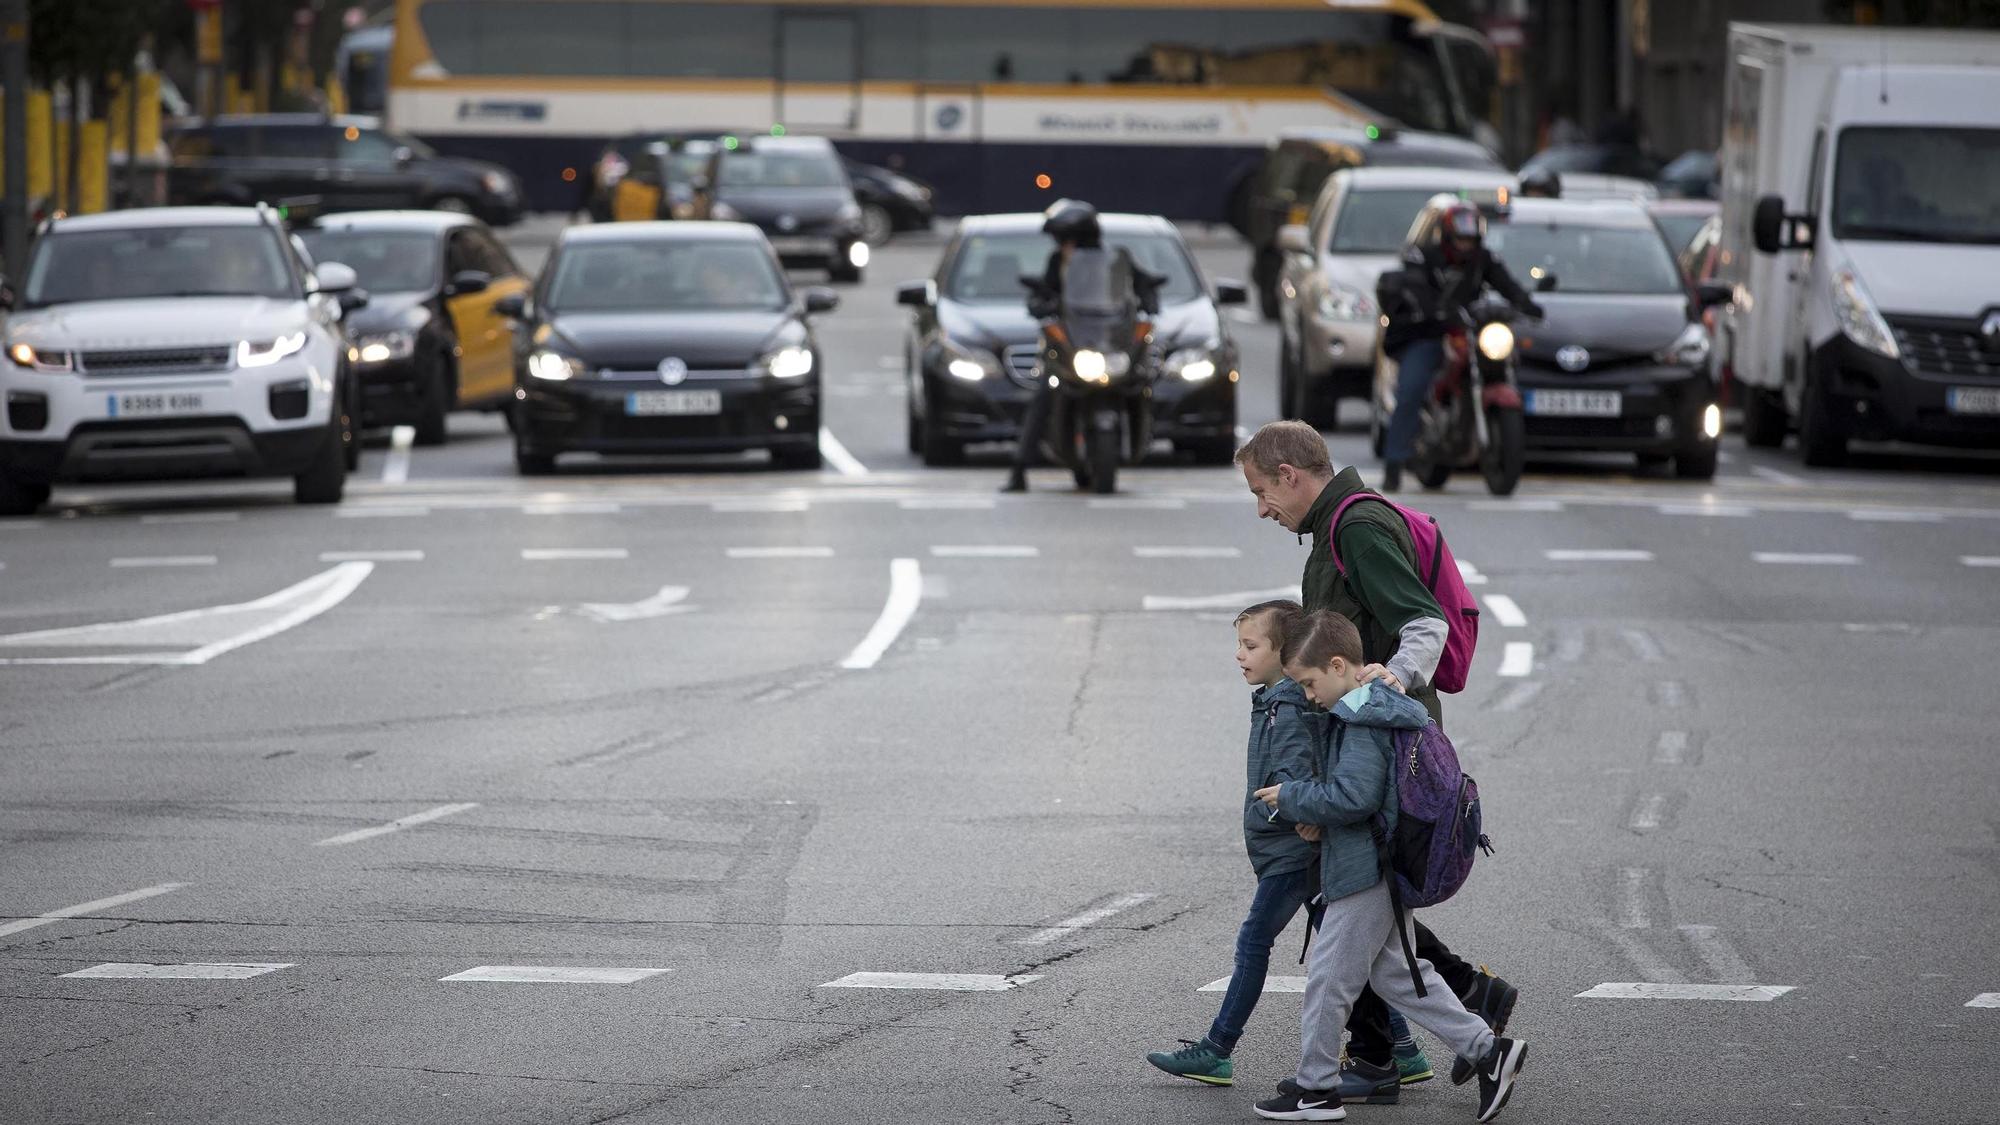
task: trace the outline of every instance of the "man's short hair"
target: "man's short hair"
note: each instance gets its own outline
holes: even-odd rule
[[[1358,629],[1348,617],[1331,611],[1320,610],[1309,613],[1281,646],[1281,664],[1286,667],[1321,669],[1330,667],[1334,658],[1339,657],[1351,665],[1359,665],[1365,662],[1362,641]]]
[[[1261,602],[1247,607],[1235,618],[1235,624],[1240,625],[1247,621],[1257,620],[1273,648],[1282,651],[1288,637],[1296,631],[1304,616],[1304,610],[1298,602],[1286,599]]]
[[[1287,464],[1310,476],[1329,477],[1333,475],[1330,454],[1323,435],[1311,425],[1294,419],[1265,424],[1236,452],[1235,461],[1238,465],[1248,465],[1265,477],[1276,477],[1280,466]]]

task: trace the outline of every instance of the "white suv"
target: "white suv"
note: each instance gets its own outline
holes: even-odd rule
[[[5,312],[0,364],[0,515],[28,515],[46,501],[53,483],[222,476],[291,476],[300,503],[336,503],[359,454],[357,401],[341,317],[366,301],[350,268],[333,262],[312,269],[272,209],[258,208],[149,208],[54,220],[41,229]]]

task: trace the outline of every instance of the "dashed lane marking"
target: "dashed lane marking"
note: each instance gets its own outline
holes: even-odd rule
[[[869,471],[834,435],[829,429],[822,427],[819,432],[818,443],[823,458],[842,476],[859,477],[868,475]]]
[[[1795,986],[1748,984],[1705,984],[1629,982],[1600,984],[1584,992],[1576,994],[1575,998],[1769,1002],[1795,990]]]
[[[438,979],[442,982],[585,984],[604,984],[621,985],[633,983],[671,971],[665,968],[631,967],[509,966],[477,966]]]
[[[1038,547],[1026,545],[934,545],[928,549],[933,557],[940,558],[975,559],[1036,558],[1041,555]]]
[[[1700,504],[1661,504],[1656,508],[1661,515],[1676,516],[1731,518],[1746,518],[1755,514],[1755,510],[1749,507],[1708,503]]]
[[[341,846],[393,833],[409,827],[437,820],[479,807],[477,803],[468,802],[442,805],[383,824],[338,835],[317,841],[314,846]]]
[[[1527,618],[1510,596],[1499,594],[1484,595],[1483,600],[1500,625],[1504,627],[1524,627],[1527,623]]]
[[[1486,585],[1489,580],[1475,565],[1461,559],[1455,561],[1463,580],[1469,585]]]
[[[552,516],[598,514],[619,514],[622,509],[618,503],[598,501],[555,501],[524,504],[521,509],[524,515],[535,516]]]
[[[1233,547],[1182,546],[1136,546],[1132,548],[1135,557],[1142,559],[1236,559],[1241,557],[1241,549]]]
[[[1677,680],[1668,679],[1656,682],[1652,687],[1651,694],[1655,704],[1665,708],[1678,708],[1685,704],[1687,696],[1686,685]]]
[[[295,963],[187,963],[179,964],[105,963],[59,976],[65,979],[239,980],[252,978],[287,968],[294,967]]]
[[[723,514],[799,513],[809,511],[810,502],[803,498],[785,497],[781,498],[758,498],[714,501],[709,505],[712,512]]]
[[[219,561],[214,555],[190,555],[179,556],[121,557],[112,559],[109,564],[114,568],[163,568],[213,566]]]
[[[1655,792],[1643,795],[1636,804],[1628,820],[1628,829],[1640,833],[1655,831],[1661,826],[1667,795]]]
[[[1549,549],[1544,552],[1547,560],[1558,562],[1640,562],[1653,561],[1654,555],[1651,551],[1632,549]]]
[[[1040,974],[1009,975],[952,973],[856,972],[819,986],[823,988],[840,988],[990,992],[1007,991],[1041,978]]]
[[[219,511],[215,512],[170,513],[143,515],[140,522],[146,525],[168,525],[201,524],[236,522],[240,519],[240,513],[236,511]]]
[[[1307,978],[1299,976],[1266,976],[1262,992],[1266,994],[1283,993],[1299,994],[1305,991]],[[1197,992],[1206,993],[1226,992],[1231,982],[1232,977],[1225,977],[1197,988]]]
[[[324,552],[319,555],[319,562],[328,563],[355,562],[359,561],[374,562],[420,562],[425,560],[425,552],[417,549],[403,550],[343,551]]]
[[[1704,962],[1718,981],[1728,984],[1748,984],[1754,981],[1756,975],[1715,926],[1702,924],[1684,924],[1677,927]]]
[[[1847,512],[1848,519],[1863,522],[1902,523],[1942,523],[1945,517],[1939,511],[1883,508],[1881,509],[1857,509]]]
[[[1133,892],[1115,896],[1104,902],[1013,942],[1017,945],[1046,945],[1062,939],[1079,930],[1096,925],[1118,914],[1152,900],[1156,895],[1146,892]]]
[[[1534,499],[1496,500],[1469,500],[1465,506],[1468,511],[1517,513],[1521,512],[1540,513],[1551,513],[1564,511],[1564,506],[1561,501],[1550,499]]]
[[[1507,642],[1504,647],[1502,661],[1498,674],[1503,677],[1517,678],[1528,676],[1533,671],[1534,655],[1534,645],[1529,642]]]
[[[1990,992],[1977,995],[1963,1006],[1970,1008],[1991,1008],[2000,1009],[2000,992]]]
[[[992,511],[997,507],[997,500],[989,497],[954,497],[916,498],[912,497],[897,500],[899,509],[907,511],[961,510],[966,511]]]
[[[1651,875],[1647,869],[1635,867],[1620,868],[1621,909],[1617,924],[1620,928],[1630,930],[1651,928],[1646,899],[1646,886]]]
[[[1149,611],[1171,611],[1217,609],[1237,610],[1251,604],[1268,600],[1289,598],[1296,601],[1301,599],[1301,588],[1297,585],[1270,589],[1184,597],[1180,596],[1146,595],[1142,601],[1142,608]]]
[[[726,549],[726,557],[733,559],[752,560],[796,559],[824,559],[834,557],[834,549],[829,546],[780,546],[776,547],[731,547]]]
[[[67,919],[89,915],[172,892],[188,885],[184,883],[174,882],[161,884],[28,917],[0,924],[0,938]]]
[[[1752,557],[1756,563],[1770,565],[1857,565],[1860,560],[1856,555],[1840,553],[1754,552]]]
[[[1761,465],[1748,465],[1749,472],[1768,482],[1790,487],[1803,487],[1808,483],[1805,479],[1793,474]]]
[[[411,451],[415,435],[413,426],[397,426],[392,429],[390,447],[382,469],[381,482],[385,484],[402,484],[407,482],[410,467]]]
[[[2000,556],[1960,556],[1961,565],[1972,568],[2000,568]]]
[[[890,589],[881,614],[863,639],[839,664],[845,670],[865,670],[873,667],[887,651],[914,615],[922,599],[923,579],[919,561],[910,557],[891,560]]]
[[[1609,943],[1618,949],[1639,971],[1656,981],[1677,984],[1685,981],[1685,976],[1654,952],[1634,928],[1603,921],[1593,921],[1590,926]]]
[[[1681,730],[1670,730],[1659,733],[1653,758],[1654,764],[1676,766],[1683,764],[1689,743],[1689,732]]]
[[[623,560],[629,558],[629,550],[625,548],[530,548],[521,550],[520,556],[523,561],[574,561]]]

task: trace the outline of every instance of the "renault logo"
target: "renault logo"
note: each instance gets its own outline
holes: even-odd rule
[[[657,371],[662,383],[669,386],[680,385],[687,377],[689,369],[685,361],[677,357],[668,357],[659,362]]]
[[[1980,333],[1988,350],[2000,353],[2000,309],[1987,314],[1981,325]]]
[[[1558,350],[1555,357],[1558,364],[1563,370],[1573,373],[1580,372],[1587,368],[1590,362],[1590,353],[1580,345],[1568,345]]]

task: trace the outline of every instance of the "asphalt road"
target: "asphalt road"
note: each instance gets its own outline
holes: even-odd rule
[[[999,461],[928,471],[904,450],[897,281],[927,271],[936,240],[894,244],[826,322],[829,430],[866,472],[780,473],[738,462],[592,466],[524,482],[490,419],[456,418],[452,444],[404,456],[377,439],[340,509],[295,509],[284,483],[60,490],[47,516],[0,527],[0,1122],[1203,1122],[1236,1120],[1296,1063],[1298,996],[1270,994],[1238,1052],[1237,1089],[1200,1088],[1151,1071],[1141,1054],[1204,1032],[1252,884],[1236,827],[1245,694],[1231,664],[1233,611],[1297,581],[1304,549],[1255,511],[1229,469],[1145,468],[1111,501],[1075,496],[1048,470],[1028,497],[995,497]],[[2000,770],[1991,733],[2000,723],[2000,461],[1879,451],[1836,473],[1730,441],[1712,486],[1641,477],[1603,458],[1535,466],[1517,499],[1493,502],[1470,480],[1413,501],[1439,515],[1489,607],[1474,682],[1445,706],[1499,850],[1430,925],[1524,989],[1514,1026],[1534,1052],[1506,1122],[1993,1122],[2000,1113],[2000,1006],[2000,938]],[[1352,1120],[1469,1121],[1474,1095],[1435,1081]],[[1245,426],[1274,415],[1273,329],[1242,322]],[[827,987],[856,973],[982,974],[983,991]],[[1584,997],[1635,982],[1762,999]],[[1212,274],[1240,275],[1248,254],[1206,235],[1199,252]],[[116,966],[228,965],[192,980]],[[1337,460],[1367,462],[1364,434],[1332,435]],[[509,236],[529,259],[547,248],[541,223]]]

